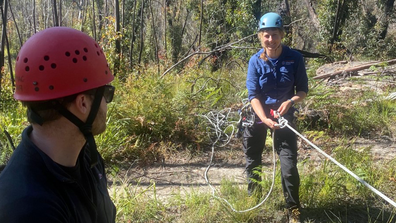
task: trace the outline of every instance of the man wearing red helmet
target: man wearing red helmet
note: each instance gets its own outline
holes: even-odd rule
[[[23,46],[18,55],[16,63],[16,89],[14,97],[27,107],[27,116],[31,125],[23,131],[22,140],[10,160],[0,177],[0,222],[115,222],[115,207],[109,196],[107,189],[107,180],[102,159],[96,148],[94,136],[103,132],[106,126],[107,103],[111,103],[115,88],[108,84],[114,79],[102,50],[96,42],[89,36],[75,29],[64,27],[54,27],[42,31],[32,36]]]

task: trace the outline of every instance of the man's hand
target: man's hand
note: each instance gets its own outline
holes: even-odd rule
[[[282,116],[287,113],[290,108],[291,106],[292,108],[292,101],[288,100],[284,102],[283,102],[278,109],[279,116],[276,112],[274,113],[274,117],[278,119],[280,114],[280,116]]]
[[[269,118],[267,118],[261,121],[270,128],[273,129],[278,129],[281,127],[275,125],[278,124],[278,123]]]

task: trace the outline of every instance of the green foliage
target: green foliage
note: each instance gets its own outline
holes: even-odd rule
[[[2,85],[1,93],[0,108],[0,165],[6,164],[9,159],[12,155],[13,149],[12,145],[17,146],[20,140],[20,135],[23,129],[27,126],[27,122],[25,116],[25,110],[20,103],[13,99],[13,91],[11,83],[9,77],[8,79],[9,74],[5,74],[0,81]],[[12,142],[10,142],[6,135],[7,133],[10,135]]]

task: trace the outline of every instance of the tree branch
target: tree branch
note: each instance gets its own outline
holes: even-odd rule
[[[213,54],[215,52],[221,52],[223,51],[232,49],[234,45],[243,41],[253,36],[258,35],[255,33],[238,40],[234,42],[228,43],[224,45],[218,47],[211,51],[207,52],[201,52],[199,47],[196,52],[194,52],[188,55],[184,58],[179,61],[166,70],[160,77],[161,78],[162,78],[170,71],[175,67],[186,60],[193,56],[197,55],[201,55],[205,54],[205,55],[209,54]]]

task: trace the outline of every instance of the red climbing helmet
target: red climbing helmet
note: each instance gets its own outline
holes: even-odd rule
[[[28,39],[22,47],[17,57],[15,71],[16,88],[14,98],[21,101],[42,101],[60,98],[78,93],[105,85],[112,81],[114,77],[111,72],[108,65],[103,51],[93,38],[82,32],[68,27],[52,27],[39,32]]]

